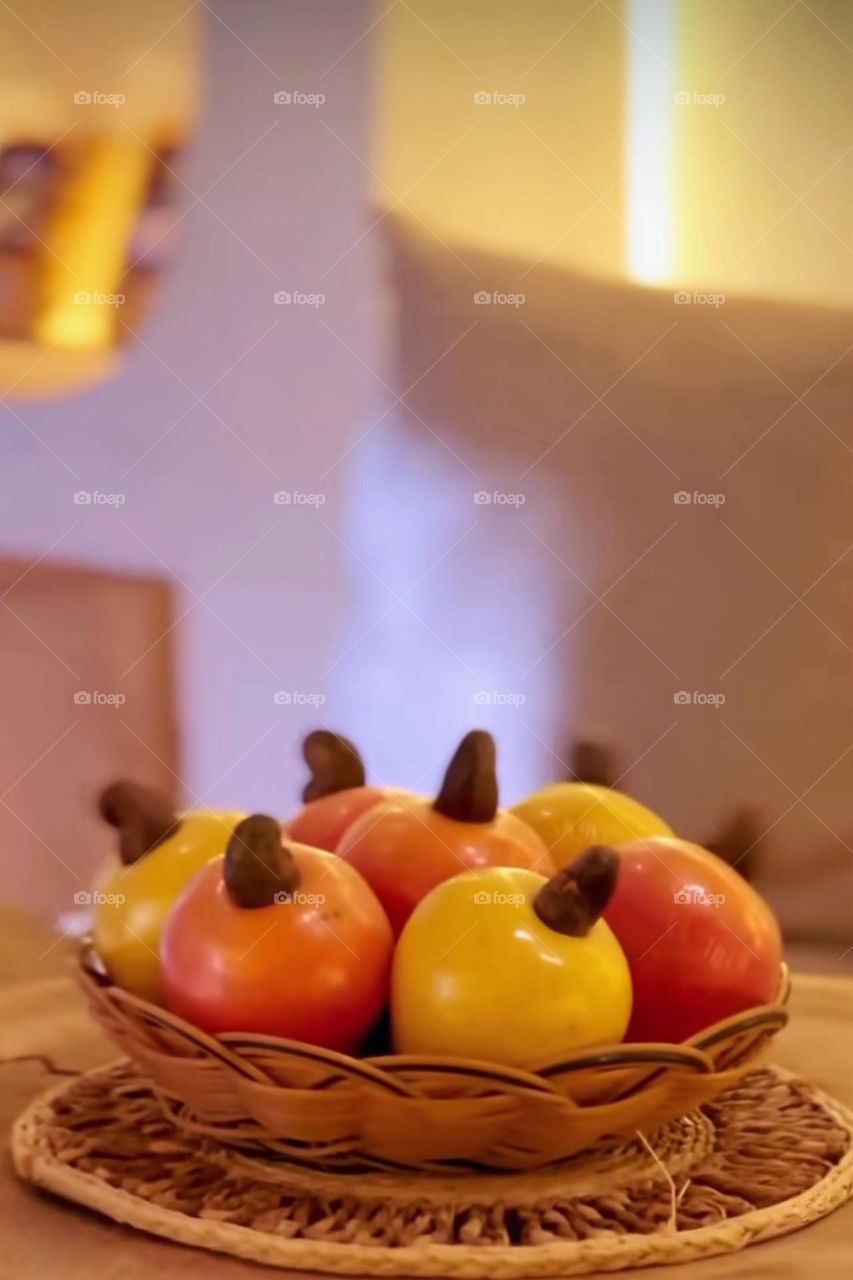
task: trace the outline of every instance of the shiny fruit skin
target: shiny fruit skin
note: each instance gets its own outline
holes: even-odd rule
[[[686,841],[674,838],[652,838],[619,847],[620,867],[615,891],[604,915],[623,947],[632,973],[635,1005],[627,1036],[630,1041],[679,1042],[738,1012],[774,1001],[779,983],[782,948],[778,925],[771,910],[757,892],[719,858]]]
[[[230,836],[243,815],[237,812],[199,812],[183,814],[177,831],[130,866],[124,866],[115,858],[110,859],[96,878],[93,935],[94,946],[112,979],[125,990],[156,1003],[162,1003],[159,947],[165,918],[175,898],[199,869],[223,852]]]
[[[556,867],[561,868],[595,844],[604,844],[615,847],[623,843],[652,836],[673,836],[672,830],[659,816],[632,798],[616,790],[595,784],[576,782],[560,782],[542,788],[514,806],[513,811],[538,833],[549,850]]]
[[[331,852],[335,851],[344,833],[354,821],[384,799],[388,793],[381,788],[367,785],[349,788],[324,796],[310,802],[284,826],[285,835],[298,842]]]
[[[465,824],[438,813],[430,799],[400,794],[377,805],[348,828],[336,852],[365,877],[386,910],[396,937],[419,901],[439,883],[465,870],[493,866],[533,868],[549,876],[555,869],[542,842],[533,830],[509,811],[500,810],[491,822]]]
[[[379,1018],[387,998],[393,940],[390,927],[378,900],[356,871],[331,854],[287,840],[301,879],[291,901],[258,908],[236,907],[223,883],[221,859],[202,869],[177,900],[169,916],[162,940],[163,979],[168,1007],[183,1018],[209,1032],[245,1031],[279,1036],[351,1053]]]
[[[452,1056],[526,1067],[558,1062],[581,1047],[620,1042],[628,1024],[631,1007],[631,983],[626,959],[605,921],[599,919],[585,937],[566,937],[545,926],[533,910],[532,899],[547,877],[526,869],[492,868],[458,875],[437,887],[417,906],[398,940],[393,968],[391,1010],[395,1049],[399,1053]]]

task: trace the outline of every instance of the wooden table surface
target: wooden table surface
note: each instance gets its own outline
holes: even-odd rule
[[[118,1225],[19,1183],[12,1172],[7,1135],[14,1117],[34,1095],[56,1083],[39,1060],[9,1061],[22,1055],[48,1055],[57,1067],[84,1069],[116,1058],[115,1050],[88,1021],[72,977],[60,972],[51,977],[21,982],[10,975],[11,964],[0,965],[0,1057],[3,1148],[0,1169],[0,1274],[11,1280],[146,1280],[151,1275],[163,1280],[262,1280],[272,1269],[171,1244]],[[774,1061],[811,1079],[853,1108],[853,979],[804,975],[795,978],[791,1004],[792,1022],[775,1043]],[[689,1276],[691,1280],[847,1280],[853,1273],[853,1200],[827,1218],[799,1232],[728,1256],[674,1268],[657,1267],[631,1273],[649,1280]],[[59,947],[51,958],[58,969],[68,961]]]

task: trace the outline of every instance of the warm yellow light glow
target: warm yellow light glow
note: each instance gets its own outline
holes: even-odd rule
[[[509,255],[543,269],[558,266],[612,278],[623,273],[624,239],[622,198],[625,44],[621,5],[566,4],[566,0],[537,0],[536,4],[496,4],[491,0],[419,0],[415,6],[381,4],[377,28],[377,136],[373,164],[380,177],[378,199],[415,229],[464,251],[469,246],[500,255]]]
[[[124,300],[120,287],[133,225],[138,216],[150,170],[150,155],[144,146],[128,133],[116,133],[93,138],[88,144],[75,175],[66,184],[60,204],[43,233],[46,252],[42,260],[40,309],[36,320],[35,337],[43,343],[82,348],[112,345],[115,340],[116,310]]]
[[[378,199],[414,230],[463,253],[467,246],[525,261],[530,278],[550,267],[680,290],[804,300],[849,307],[853,298],[853,244],[849,229],[853,171],[850,138],[853,96],[849,49],[805,6],[765,0],[760,4],[712,3],[708,0],[608,0],[608,5],[567,5],[565,0],[540,0],[534,5],[497,5],[491,0],[418,0],[416,16],[405,4],[379,6],[375,167],[380,177]],[[779,20],[768,30],[768,4]]]
[[[626,137],[627,145],[627,258],[629,274],[634,279],[650,283],[661,283],[671,278],[673,262],[673,116],[675,105],[675,87],[672,67],[675,54],[675,0],[629,0],[627,7],[628,76]]]

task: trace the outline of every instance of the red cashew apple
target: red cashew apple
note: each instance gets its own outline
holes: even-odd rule
[[[305,737],[302,752],[312,776],[302,792],[304,808],[284,826],[285,835],[301,843],[333,852],[349,826],[388,794],[388,789],[367,785],[365,768],[357,748],[346,738],[327,730],[316,730]]]
[[[379,898],[397,936],[419,901],[438,884],[463,871],[492,866],[532,868],[547,877],[556,869],[542,840],[522,819],[498,807],[494,741],[486,731],[472,731],[463,739],[449,765],[438,796],[434,799],[401,793],[382,800],[349,827],[337,847],[338,855],[361,873]]]
[[[161,942],[162,977],[168,1008],[208,1032],[246,1031],[281,1036],[344,1052],[354,1051],[379,1018],[387,1000],[393,942],[390,925],[376,897],[355,870],[332,854],[289,841],[284,847],[278,822],[263,815],[253,815],[237,825],[223,855],[207,865],[192,879],[169,912]]]
[[[673,837],[653,837],[621,845],[617,850],[620,862],[616,887],[604,915],[627,957],[633,981],[633,1012],[626,1037],[628,1041],[682,1042],[728,1016],[774,1001],[779,984],[782,949],[779,927],[769,905],[733,868],[695,844]]]

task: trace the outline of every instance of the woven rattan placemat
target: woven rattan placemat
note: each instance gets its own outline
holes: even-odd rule
[[[838,1206],[853,1193],[853,1116],[813,1086],[771,1067],[757,1070],[702,1110],[642,1139],[553,1168],[525,1174],[395,1175],[380,1173],[326,1175],[246,1157],[174,1128],[147,1087],[124,1063],[85,1074],[40,1097],[18,1120],[13,1137],[13,1156],[21,1177],[119,1221],[176,1241],[282,1267],[355,1275],[495,1277],[565,1276],[711,1257],[803,1227]]]

